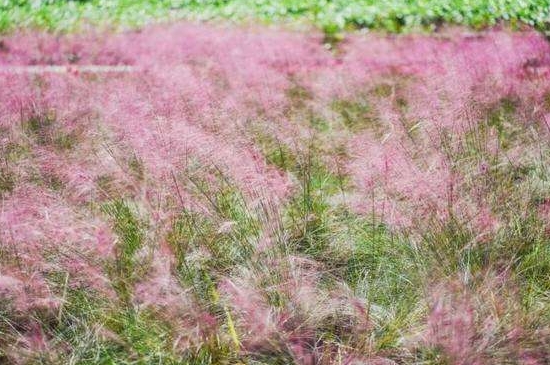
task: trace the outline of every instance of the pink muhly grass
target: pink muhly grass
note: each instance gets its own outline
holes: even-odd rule
[[[178,352],[184,353],[201,346],[203,342],[208,342],[218,328],[218,323],[217,319],[198,305],[194,300],[188,290],[182,287],[172,272],[173,264],[173,254],[163,247],[155,253],[151,260],[151,265],[148,269],[146,277],[136,283],[133,288],[133,300],[138,310],[154,311],[158,317],[170,324],[173,331],[177,334],[177,338],[173,345]]]
[[[531,83],[540,83],[541,78],[533,75],[533,69],[543,69],[549,62],[544,41],[533,33],[510,34],[493,30],[477,37],[452,30],[440,39],[415,36],[403,36],[396,39],[368,36],[350,36],[343,46],[342,56],[335,60],[324,51],[316,37],[306,38],[290,33],[228,31],[222,27],[200,27],[192,25],[180,25],[167,28],[153,28],[147,32],[103,38],[100,47],[87,47],[100,39],[97,35],[69,37],[60,41],[42,37],[31,41],[27,35],[18,35],[6,43],[18,58],[4,59],[3,63],[66,63],[69,56],[78,63],[121,64],[142,65],[138,81],[130,74],[94,82],[94,96],[83,90],[90,82],[83,78],[46,77],[48,87],[40,101],[54,107],[68,98],[76,109],[86,100],[87,108],[99,112],[102,124],[112,130],[114,141],[124,141],[124,147],[142,159],[152,180],[168,180],[172,172],[184,167],[189,156],[195,156],[202,164],[219,166],[245,190],[261,187],[279,198],[287,194],[289,185],[285,178],[256,158],[254,150],[241,132],[250,119],[261,118],[280,127],[269,129],[286,141],[285,130],[295,131],[296,127],[282,120],[290,77],[301,82],[322,99],[344,94],[380,80],[390,72],[403,77],[405,95],[409,100],[405,117],[415,121],[424,147],[436,154],[420,164],[428,167],[420,170],[412,160],[400,160],[399,156],[385,157],[394,168],[403,170],[401,176],[391,176],[397,186],[388,195],[396,195],[382,204],[390,223],[405,222],[412,211],[417,216],[423,213],[414,208],[405,213],[396,211],[398,196],[411,193],[411,201],[420,201],[431,210],[434,203],[437,216],[444,217],[445,196],[451,199],[447,191],[454,182],[437,152],[440,147],[438,137],[444,127],[455,133],[463,133],[469,128],[463,114],[473,99],[486,104],[513,89],[530,89],[524,81],[527,76]],[[377,107],[390,134],[382,149],[403,155],[412,155],[399,117],[387,102],[380,100]],[[365,146],[365,142],[355,141],[350,145],[352,160],[351,171],[362,190],[381,176],[377,171],[370,178],[362,177],[364,156],[379,153]],[[28,42],[37,43],[38,54],[25,54]],[[83,187],[95,177],[91,176],[80,183],[79,196],[91,189]],[[414,177],[420,173],[442,176],[432,179]],[[20,80],[16,89],[24,90],[26,81]],[[74,97],[75,89],[84,91],[82,97]],[[367,197],[360,205],[372,205]],[[239,67],[244,58],[248,67]]]
[[[273,262],[272,266],[281,280],[269,287],[258,287],[267,273],[253,271],[244,273],[245,276],[226,280],[222,285],[220,291],[237,317],[238,332],[244,351],[254,354],[268,353],[272,351],[285,352],[297,363],[306,365],[322,363],[333,363],[338,357],[347,364],[351,364],[360,357],[348,349],[337,350],[331,343],[324,343],[322,338],[316,337],[317,329],[333,325],[337,331],[342,331],[341,336],[350,336],[360,345],[372,328],[365,304],[342,288],[325,291],[320,286],[320,270],[307,260],[296,258]],[[281,299],[280,305],[269,301],[274,295]]]
[[[8,199],[4,199],[0,206],[0,225],[4,228],[0,232],[0,240],[13,257],[14,262],[30,277],[40,277],[39,271],[69,270],[72,279],[84,281],[89,286],[104,290],[106,280],[102,271],[97,265],[97,255],[103,256],[109,254],[114,240],[104,222],[78,214],[62,203],[56,196],[45,194],[41,191],[30,187],[20,187]],[[55,261],[47,263],[43,261],[43,255],[54,252],[61,253]]]
[[[349,175],[354,189],[342,200],[363,215],[373,214],[391,227],[430,234],[455,219],[474,233],[473,242],[486,242],[506,223],[498,203],[506,193],[489,184],[494,169],[507,160],[512,164],[535,158],[522,153],[536,147],[518,139],[505,150],[496,127],[482,136],[488,112],[504,100],[518,100],[514,116],[522,135],[529,127],[543,129],[550,119],[544,99],[549,91],[550,48],[542,36],[533,32],[488,31],[474,35],[451,30],[436,37],[412,36],[350,35],[334,56],[323,47],[320,35],[260,29],[231,29],[220,26],[183,24],[109,36],[90,34],[55,37],[51,35],[17,34],[6,38],[7,52],[0,52],[0,145],[2,152],[18,146],[22,153],[0,158],[0,164],[14,176],[15,185],[0,195],[0,242],[12,261],[0,270],[0,297],[9,299],[17,317],[27,317],[40,308],[54,313],[62,301],[53,294],[45,277],[49,273],[67,273],[71,286],[96,289],[101,295],[117,303],[105,269],[123,239],[114,233],[109,219],[97,207],[108,201],[133,201],[148,222],[147,246],[135,254],[144,275],[128,285],[133,309],[155,312],[181,335],[173,344],[183,354],[215,339],[233,336],[223,333],[234,319],[241,352],[247,355],[278,354],[298,364],[390,364],[371,341],[374,324],[364,300],[356,297],[340,278],[333,278],[320,263],[296,256],[270,257],[289,238],[280,216],[286,200],[300,186],[290,166],[286,172],[270,163],[263,152],[262,139],[272,139],[297,155],[307,150],[305,141],[316,141],[330,172]],[[537,364],[546,354],[527,330],[481,304],[499,285],[489,282],[478,291],[451,284],[434,290],[422,345],[437,347],[455,364],[490,364],[490,351],[497,348],[524,363]],[[213,236],[228,238],[241,224],[216,211],[210,198],[228,187],[243,195],[244,205],[262,221],[251,261],[216,272],[218,304],[227,307],[225,315],[211,313],[176,279],[174,254],[164,241],[176,219],[184,212],[201,212],[200,220],[212,220]],[[130,73],[73,72],[65,74],[9,75],[1,69],[5,65],[133,65]],[[339,101],[368,103],[369,123],[356,132],[343,126],[333,105]],[[37,354],[48,350],[48,335],[29,321],[19,343]],[[50,124],[29,131],[29,119],[51,115]],[[191,253],[207,261],[216,256],[201,246]],[[329,133],[324,135],[312,125],[316,118],[326,122]],[[537,206],[542,219],[546,219],[550,212],[546,199]],[[471,151],[468,138],[483,138],[479,151]],[[521,312],[507,301],[501,310],[511,316]],[[321,337],[324,332],[337,333],[340,343]],[[189,237],[176,244],[187,245]]]
[[[462,293],[458,292],[449,296],[438,292],[436,301],[431,309],[428,324],[429,331],[428,338],[433,345],[442,346],[444,350],[451,358],[454,364],[464,364],[481,363],[476,350],[474,351],[476,331],[474,321],[474,309],[469,299]]]
[[[466,133],[476,133],[477,123],[483,120],[483,107],[515,93],[522,94],[526,99],[533,98],[540,104],[540,78],[525,80],[523,70],[530,57],[539,60],[538,67],[549,62],[545,52],[548,46],[533,34],[521,34],[508,38],[502,34],[490,32],[479,38],[459,37],[454,41],[405,37],[396,42],[382,46],[380,41],[368,55],[360,56],[362,44],[356,42],[346,57],[356,57],[356,61],[371,69],[398,67],[404,79],[403,85],[394,84],[391,90],[400,92],[407,102],[404,111],[398,111],[388,103],[375,104],[384,127],[382,135],[374,138],[369,131],[352,139],[349,147],[352,158],[349,168],[357,187],[365,193],[363,201],[357,202],[363,212],[373,212],[392,225],[409,227],[413,225],[411,218],[434,217],[438,220],[447,220],[452,214],[473,222],[474,228],[492,232],[498,224],[486,206],[477,207],[464,181],[463,171],[456,170],[454,161],[449,158],[461,151],[458,143]],[[515,47],[520,47],[525,53],[517,55]],[[394,57],[394,53],[400,54],[400,64]],[[451,144],[445,141],[444,136],[451,136]],[[403,119],[416,123],[403,125]],[[399,45],[407,39],[407,48]],[[519,42],[524,37],[525,43]],[[412,40],[414,47],[409,47]]]
[[[354,164],[349,168],[354,174],[358,185],[374,192],[382,190],[384,198],[374,196],[374,206],[375,212],[381,215],[384,219],[393,224],[409,226],[414,222],[408,221],[407,212],[411,209],[416,213],[418,218],[434,215],[439,219],[445,219],[448,213],[448,202],[453,193],[450,188],[453,183],[453,178],[441,157],[427,162],[415,162],[399,144],[390,140],[381,145],[360,137],[354,142],[361,154],[354,157]],[[371,198],[367,195],[362,203],[363,211],[370,212],[372,208]],[[398,201],[404,201],[406,206],[400,210]]]
[[[428,344],[440,349],[453,364],[493,364],[511,360],[524,364],[539,364],[548,356],[544,328],[537,338],[536,331],[526,330],[531,326],[537,326],[525,318],[519,305],[515,288],[510,287],[510,279],[506,274],[497,275],[486,272],[486,278],[470,287],[458,282],[453,282],[437,286],[432,290],[431,303],[424,340]]]
[[[12,286],[3,288],[1,293],[7,309],[10,310],[10,314],[14,320],[20,319],[24,321],[28,320],[33,313],[46,313],[52,316],[59,307],[61,302],[60,298],[55,297],[49,290],[47,284],[43,278],[36,277],[23,281],[17,282],[18,288],[12,282]]]

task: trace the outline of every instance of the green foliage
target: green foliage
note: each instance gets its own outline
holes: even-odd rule
[[[131,175],[135,178],[140,181],[143,180],[145,174],[143,161],[135,154],[134,155],[133,153],[128,162],[128,165]]]
[[[227,18],[235,20],[257,19],[268,22],[289,19],[305,20],[313,23],[325,30],[327,44],[333,44],[340,40],[340,30],[351,27],[356,28],[374,28],[397,32],[418,28],[432,29],[443,22],[479,27],[492,25],[501,20],[516,24],[524,23],[542,29],[548,29],[550,9],[550,2],[546,0],[523,1],[517,0],[502,0],[498,1],[484,0],[471,1],[463,0],[392,0],[388,1],[370,0],[289,0],[283,1],[259,0],[162,0],[158,1],[144,0],[135,1],[121,0],[95,0],[81,1],[47,0],[38,1],[24,0],[2,0],[0,4],[0,31],[23,27],[37,27],[52,30],[72,30],[84,23],[138,27],[150,22],[181,18],[207,19],[218,18]]]
[[[63,302],[54,318],[39,318],[42,332],[52,339],[52,354],[57,347],[65,349],[59,357],[43,357],[39,363],[50,364],[60,363],[89,364],[188,364],[193,365],[231,363],[228,359],[235,355],[228,346],[216,337],[206,340],[196,347],[191,347],[185,351],[178,351],[173,347],[181,333],[176,333],[166,317],[152,310],[140,309],[130,306],[121,306],[108,300],[104,295],[90,288],[83,287],[72,281],[67,273],[57,272],[49,274],[49,283],[52,290],[62,296]],[[0,306],[0,334],[3,330],[2,323],[10,324],[10,316],[2,311],[4,306]],[[69,347],[71,352],[65,353]]]
[[[140,249],[144,246],[145,237],[144,222],[137,218],[134,212],[128,204],[122,200],[117,200],[104,205],[103,209],[106,214],[110,216],[113,221],[113,228],[118,237],[115,249],[115,260],[109,268],[114,287],[123,301],[128,301],[131,293],[131,285],[138,275],[140,271],[136,271],[138,262],[136,255]]]
[[[32,115],[25,121],[23,125],[23,129],[28,136],[33,138],[38,144],[45,145],[51,143],[53,138],[52,135],[52,129],[56,119],[55,113],[51,112],[46,113],[37,113]]]
[[[402,336],[402,330],[418,319],[417,315],[423,285],[424,259],[406,240],[396,237],[374,218],[360,217],[351,213],[347,207],[331,202],[334,198],[345,194],[343,177],[332,174],[319,160],[319,150],[310,150],[309,155],[300,157],[296,172],[301,182],[300,190],[286,207],[285,228],[290,234],[290,249],[322,263],[327,272],[326,285],[331,285],[335,279],[348,285],[358,297],[363,298],[375,309],[377,326],[370,339],[378,350],[396,348]],[[338,328],[325,328],[322,337],[327,338],[333,336],[342,338],[347,334],[339,332]]]
[[[267,163],[275,166],[285,171],[295,171],[298,163],[296,156],[287,145],[268,134],[262,132],[259,130],[255,131],[256,143],[262,151]]]
[[[509,143],[516,135],[522,133],[521,125],[517,125],[517,118],[514,118],[518,101],[511,97],[503,98],[497,103],[491,106],[487,112],[487,125],[496,129],[497,130],[501,147],[505,149],[509,147]]]
[[[104,211],[114,219],[114,229],[119,237],[119,240],[117,248],[119,258],[120,270],[130,270],[133,266],[135,253],[142,247],[144,238],[144,233],[142,228],[142,224],[134,214],[128,205],[123,201],[115,201],[104,206]]]
[[[73,149],[77,142],[77,134],[74,132],[67,132],[60,126],[56,117],[55,111],[49,110],[50,111],[33,113],[28,119],[23,122],[23,129],[28,136],[39,145],[50,146],[60,151],[70,150]]]
[[[360,98],[356,100],[338,100],[334,101],[332,107],[334,111],[338,113],[341,117],[342,122],[346,128],[353,132],[357,132],[365,128],[375,129],[380,127],[380,123],[367,100]]]
[[[254,211],[248,208],[243,196],[229,181],[219,176],[221,186],[213,188],[206,182],[193,177],[189,177],[193,187],[209,209],[210,213],[199,213],[184,209],[178,217],[172,222],[172,228],[167,236],[167,241],[173,249],[177,260],[179,278],[185,287],[191,287],[198,300],[205,304],[211,303],[215,305],[217,295],[216,291],[217,277],[226,274],[235,266],[247,262],[253,253],[253,248],[260,230],[259,222]]]
[[[5,146],[2,151],[2,154],[7,162],[15,162],[22,158],[23,158],[29,154],[29,151],[27,147],[13,142],[8,142]]]
[[[15,178],[13,173],[5,167],[0,167],[0,197],[4,194],[10,193],[15,187]]]

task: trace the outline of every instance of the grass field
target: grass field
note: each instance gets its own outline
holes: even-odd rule
[[[153,21],[163,22],[175,19],[229,19],[238,21],[258,19],[266,23],[298,20],[317,25],[330,33],[345,28],[374,28],[397,32],[414,29],[431,29],[443,23],[451,23],[479,28],[493,25],[500,21],[504,21],[516,25],[526,24],[546,31],[550,23],[550,2],[546,0],[411,0],[390,0],[386,1],[366,0],[286,0],[282,1],[254,0],[98,0],[71,1],[61,0],[1,0],[0,5],[0,30],[4,31],[22,27],[36,27],[51,30],[70,30],[89,24],[113,27],[138,27]]]
[[[550,363],[550,43],[540,31],[546,27],[545,2],[392,1],[385,4],[303,1],[124,2],[120,1],[24,2],[3,1],[0,46],[0,364],[365,365],[542,365]],[[479,29],[501,18],[509,18],[508,26]],[[209,22],[174,21],[181,18],[234,19]],[[346,27],[373,27],[373,32],[347,32]],[[432,32],[408,32],[419,25]],[[474,27],[444,26],[448,21]]]

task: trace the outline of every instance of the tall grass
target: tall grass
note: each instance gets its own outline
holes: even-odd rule
[[[0,100],[0,362],[19,364],[462,364],[545,364],[550,358],[549,278],[550,273],[548,143],[549,45],[535,32],[492,31],[475,35],[451,31],[447,37],[351,35],[335,49],[326,49],[323,36],[257,28],[253,31],[184,24],[137,33],[116,34],[109,40],[91,34],[67,37],[16,35],[6,38],[0,61],[7,64],[63,64],[78,55],[76,63],[134,64],[130,73],[1,74]]]

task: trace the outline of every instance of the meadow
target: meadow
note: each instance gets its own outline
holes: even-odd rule
[[[550,44],[543,33],[545,2],[462,2],[394,1],[384,8],[360,1],[356,13],[335,0],[319,11],[321,1],[301,2],[236,1],[126,2],[119,0],[70,2],[0,2],[3,34],[0,38],[0,364],[219,364],[280,365],[500,364],[545,365],[550,359]],[[346,29],[359,16],[370,19],[362,5],[379,15],[359,26],[374,28],[370,31]],[[486,11],[491,5],[509,9],[509,23],[488,27],[501,16]],[[176,3],[194,15],[182,20],[165,12]],[[267,20],[272,24],[250,24],[240,15]],[[409,8],[411,17],[395,30],[393,20],[406,18]],[[414,30],[414,25],[437,24],[437,29]],[[106,12],[107,4],[121,5],[119,12]],[[217,20],[197,21],[211,11]],[[472,17],[455,18],[469,7]],[[239,15],[228,22],[223,12]],[[335,27],[317,21],[326,17]]]

